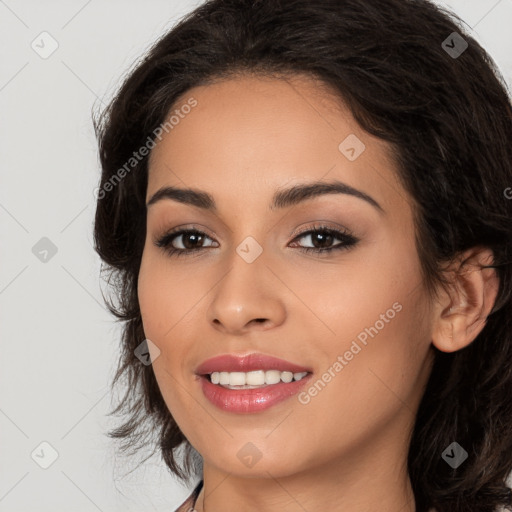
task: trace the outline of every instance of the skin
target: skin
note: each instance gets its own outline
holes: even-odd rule
[[[440,290],[438,300],[431,300],[422,281],[414,237],[412,200],[397,181],[391,152],[387,144],[363,131],[337,96],[307,76],[282,79],[243,75],[189,90],[180,100],[194,97],[199,104],[154,147],[150,158],[147,199],[163,186],[200,189],[215,197],[218,214],[166,198],[148,207],[147,236],[140,271],[138,290],[145,334],[161,352],[153,352],[153,368],[165,402],[185,436],[204,459],[204,485],[195,507],[197,511],[301,511],[305,510],[411,512],[416,509],[406,466],[408,443],[414,420],[433,363],[433,345],[446,352],[458,350],[470,343],[482,328],[495,299],[497,283],[494,271],[473,269],[454,279],[452,289]],[[348,350],[358,334],[373,325],[397,302],[402,308],[307,404],[300,403],[295,396],[260,413],[236,414],[219,410],[204,397],[194,370],[204,360],[223,353],[244,354],[257,351],[313,368],[312,384]],[[362,199],[344,194],[325,194],[288,208],[269,210],[270,199],[277,189],[315,180],[331,181],[337,179],[375,198],[384,213]],[[336,229],[348,229],[360,242],[347,249],[324,254],[304,253],[299,247],[322,247],[310,236],[295,237],[321,221]],[[207,232],[200,252],[175,258],[154,244],[166,231],[181,226]],[[248,235],[254,238],[264,250],[254,262],[248,264],[235,250]],[[352,162],[337,147],[351,133],[365,143],[365,150]],[[236,453],[249,442],[256,446],[262,457],[252,468],[243,464]],[[489,263],[493,254],[483,248],[467,252],[469,262]],[[177,237],[173,246],[180,248],[191,238]],[[339,239],[334,239],[324,247],[339,245]]]

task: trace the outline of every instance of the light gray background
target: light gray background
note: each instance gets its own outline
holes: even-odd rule
[[[181,0],[124,1],[76,0],[70,1],[0,0],[0,164],[2,185],[0,189],[0,232],[1,236],[0,299],[1,348],[0,371],[0,512],[111,511],[172,511],[191,491],[176,483],[155,456],[122,480],[126,465],[115,471],[112,444],[104,434],[113,422],[106,417],[111,401],[109,386],[116,364],[120,328],[104,307],[100,291],[99,260],[92,248],[92,227],[95,206],[93,192],[100,176],[91,113],[92,106],[108,102],[123,76],[149,45],[201,1]],[[456,0],[438,2],[452,8],[472,29],[472,33],[497,62],[509,85],[512,81],[512,0]],[[56,51],[44,60],[30,46],[45,30],[59,43]],[[58,252],[44,264],[32,253],[32,247],[43,237],[51,239]],[[39,446],[46,440],[60,455],[48,469],[43,469],[30,457],[34,450],[48,458],[49,450]]]

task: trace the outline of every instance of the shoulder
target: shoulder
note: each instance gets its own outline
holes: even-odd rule
[[[175,510],[175,512],[191,512],[193,511],[194,497],[192,494],[186,501]]]
[[[195,501],[200,492],[203,485],[203,481],[201,480],[190,495],[174,512],[192,512]]]

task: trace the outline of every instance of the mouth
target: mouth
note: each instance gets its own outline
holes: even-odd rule
[[[277,404],[286,400],[300,391],[310,379],[312,374],[312,369],[285,360],[262,354],[253,353],[244,355],[226,354],[209,359],[200,364],[196,370],[196,374],[199,378],[202,392],[205,398],[218,408],[226,412],[243,413],[253,413],[263,411]]]

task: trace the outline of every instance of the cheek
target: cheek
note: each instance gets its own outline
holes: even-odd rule
[[[382,434],[408,422],[414,417],[413,411],[421,397],[422,385],[422,370],[428,350],[428,338],[422,337],[421,317],[418,313],[418,307],[422,301],[421,297],[413,297],[404,289],[402,294],[392,295],[383,308],[376,307],[368,300],[365,308],[361,308],[357,316],[350,315],[354,305],[346,313],[331,321],[337,336],[327,335],[318,338],[317,352],[322,354],[322,362],[315,377],[300,398],[301,402],[295,414],[294,432],[282,433],[284,439],[287,435],[290,443],[297,442],[298,447],[305,437],[310,439],[310,450],[305,456],[315,459],[328,459],[335,453],[341,456],[347,450],[357,450]],[[325,437],[331,440],[327,447],[321,440]]]
[[[184,277],[172,272],[172,267],[162,258],[150,253],[144,253],[142,259],[138,281],[138,296],[145,337],[158,347],[158,357],[152,359],[152,366],[163,396],[166,402],[175,400],[172,390],[177,389],[173,379],[183,380],[183,367],[184,355],[188,350],[186,338],[178,339],[183,333],[188,320],[187,313],[197,301],[197,297],[193,293],[193,283],[187,281]]]
[[[162,344],[166,344],[177,331],[182,331],[191,320],[194,308],[198,306],[201,298],[209,287],[205,280],[198,277],[197,272],[184,271],[182,266],[180,271],[168,258],[155,254],[153,250],[143,254],[138,281],[138,297],[146,336],[150,339],[154,339]]]
[[[427,294],[422,284],[419,262],[413,246],[407,240],[401,244],[381,243],[363,256],[333,270],[333,274],[316,280],[309,274],[303,286],[309,289],[308,306],[316,313],[327,329],[318,324],[315,350],[322,354],[322,371],[324,377],[318,387],[322,389],[316,407],[332,409],[334,403],[342,408],[334,407],[335,425],[346,416],[354,421],[361,413],[374,415],[379,411],[383,414],[403,405],[400,400],[414,400],[418,388],[417,381],[430,346]]]
[[[158,255],[148,252],[143,254],[138,281],[138,295],[145,336],[159,348],[158,357],[152,359],[152,368],[163,398],[169,411],[182,431],[190,431],[190,422],[195,421],[198,412],[189,395],[181,390],[191,387],[193,377],[185,367],[190,348],[188,340],[183,334],[187,332],[187,326],[193,309],[202,295],[196,283],[186,273],[174,272],[170,262]]]
[[[381,320],[381,316],[391,309],[388,315],[395,324],[394,317],[399,317],[392,305],[398,302],[404,306],[414,294],[422,289],[419,261],[414,247],[408,239],[382,235],[379,239],[374,239],[368,242],[357,253],[349,254],[330,264],[310,263],[299,272],[295,269],[294,274],[287,277],[311,311],[315,312],[329,330],[331,339],[349,340],[366,328],[373,326],[378,320],[380,325],[389,318]]]

